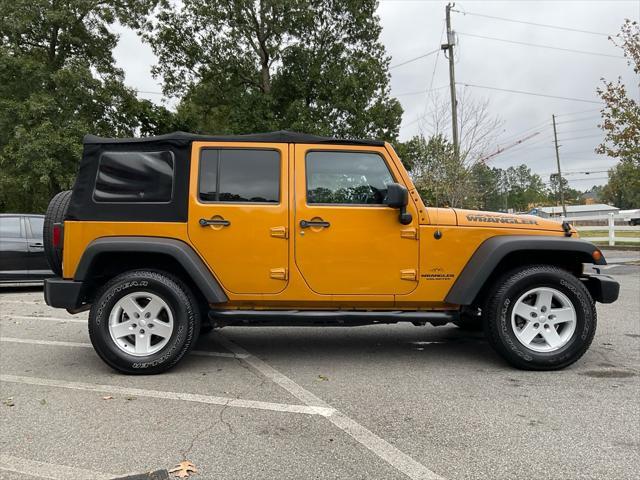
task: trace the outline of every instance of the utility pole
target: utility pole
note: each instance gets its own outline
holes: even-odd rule
[[[567,215],[566,208],[564,197],[563,180],[561,172],[561,168],[559,154],[559,149],[557,137],[557,133],[555,116],[556,115],[552,114],[552,118],[554,135],[555,148],[557,164],[558,176],[558,181],[561,203],[564,217],[568,216]]]
[[[452,128],[454,153],[457,160],[459,156],[458,123],[457,118],[457,105],[455,85],[454,51],[455,39],[455,33],[451,28],[451,17],[450,13],[455,4],[449,3],[446,7],[446,19],[447,43],[441,45],[441,49],[448,51],[449,70],[450,80],[451,110],[452,108]]]

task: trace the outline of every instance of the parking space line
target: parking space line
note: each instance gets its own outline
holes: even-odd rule
[[[0,470],[8,471],[24,475],[28,475],[36,477],[54,480],[67,480],[72,479],[95,480],[104,480],[113,479],[119,475],[113,474],[107,474],[79,468],[56,464],[46,463],[0,453]]]
[[[328,407],[287,404],[239,399],[235,398],[213,396],[180,392],[162,391],[124,387],[113,385],[96,384],[23,376],[0,374],[0,381],[4,382],[69,389],[141,397],[157,398],[171,400],[175,400],[240,408],[264,410],[288,413],[295,413],[328,417],[336,411],[332,408]]]
[[[31,339],[26,339],[11,337],[0,337],[0,342],[13,343],[31,344],[35,345],[54,346],[89,348],[94,348],[90,343],[78,342],[71,342],[47,340]],[[207,351],[195,350],[190,352],[191,355],[227,358],[235,358],[242,359],[246,358],[249,354],[240,354],[225,352]]]
[[[87,324],[88,320],[87,319],[71,318],[49,317],[32,316],[14,315],[1,315],[0,318],[12,320],[38,320],[56,322],[76,323]]]
[[[41,305],[45,305],[44,302],[39,301],[21,300],[11,300],[1,299],[0,302],[0,306],[4,303],[19,304],[28,304]]]
[[[334,409],[334,413],[326,418],[336,426],[342,430],[383,460],[413,480],[446,480],[415,460],[346,415]],[[328,408],[332,408],[331,406],[286,376],[255,356],[251,355],[248,351],[220,334],[216,334],[216,338],[221,345],[231,352],[247,355],[242,361],[246,363],[267,378],[277,384],[307,405]]]

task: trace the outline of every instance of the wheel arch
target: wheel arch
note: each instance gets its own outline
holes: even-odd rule
[[[579,239],[571,239],[562,237],[532,236],[495,236],[484,241],[470,258],[445,298],[446,303],[461,305],[475,305],[496,279],[506,271],[520,266],[538,264],[547,264],[561,267],[577,276],[582,275],[582,263],[594,263],[600,265],[606,265],[603,255],[597,261],[593,257],[593,253],[600,250],[592,243]]]
[[[108,280],[125,271],[143,268],[166,271],[180,277],[194,292],[205,303],[224,303],[228,301],[227,296],[213,274],[193,248],[181,240],[159,237],[101,237],[91,242],[84,251],[72,280],[83,283],[83,297],[90,303],[94,292]]]

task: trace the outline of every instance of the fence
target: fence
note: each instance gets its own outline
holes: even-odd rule
[[[640,226],[636,226],[616,224],[616,220],[620,223],[629,221],[629,216],[611,213],[606,216],[592,216],[562,217],[557,220],[562,221],[566,221],[572,224],[581,236],[593,242],[607,242],[611,246],[616,246],[616,232],[636,232],[636,235],[626,236],[618,236],[618,242],[636,244],[640,245]],[[599,231],[607,231],[608,235],[605,237],[592,236],[587,232],[596,232]],[[602,222],[602,225],[588,225],[580,226],[579,223],[584,221],[591,223],[598,221]]]

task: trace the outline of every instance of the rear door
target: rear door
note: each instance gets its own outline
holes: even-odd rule
[[[19,281],[28,279],[28,257],[29,255],[24,223],[21,216],[16,215],[14,216],[0,216],[0,281]]]
[[[288,282],[289,274],[288,244],[289,240],[288,197],[288,144],[243,143],[237,144],[224,143],[194,142],[192,150],[192,166],[188,230],[190,240],[214,273],[224,288],[237,294],[273,294],[284,290]]]
[[[40,216],[25,216],[24,218],[27,236],[28,250],[28,262],[29,276],[43,278],[52,274],[44,253],[43,235],[44,217]]]
[[[392,182],[402,183],[400,175],[383,148],[364,149],[357,147],[295,145],[295,207],[295,261],[310,288],[319,294],[358,295],[408,294],[417,286],[419,246],[417,228],[417,211],[411,202],[406,209],[414,218],[410,225],[402,225],[399,221],[399,210],[388,207],[382,203],[386,195],[386,185]]]

